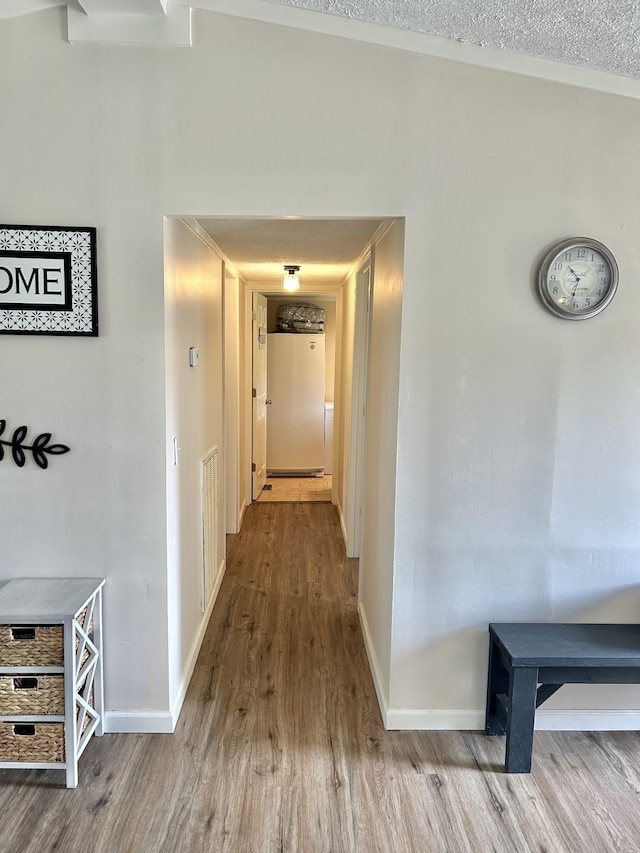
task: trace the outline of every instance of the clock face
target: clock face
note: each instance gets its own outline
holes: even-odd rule
[[[613,297],[617,286],[618,278],[617,264],[611,252],[602,244],[588,238],[575,238],[556,245],[546,257],[540,270],[539,281],[539,293],[546,307],[558,316],[568,319],[583,319],[593,316],[603,310]]]

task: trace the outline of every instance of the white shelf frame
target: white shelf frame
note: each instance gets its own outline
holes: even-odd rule
[[[27,675],[64,674],[64,715],[0,715],[0,721],[20,723],[64,723],[65,762],[0,762],[0,768],[13,769],[64,769],[66,773],[66,788],[76,788],[78,783],[78,761],[93,735],[102,736],[104,732],[104,700],[102,622],[102,591],[104,579],[20,579],[9,581],[0,588],[0,624],[25,626],[50,625],[63,625],[64,666],[0,666],[0,675]],[[86,607],[83,628],[77,619]],[[81,662],[85,651],[89,652],[87,661]],[[88,701],[93,690],[92,703]],[[86,698],[80,694],[84,688]],[[92,633],[87,631],[92,624]]]

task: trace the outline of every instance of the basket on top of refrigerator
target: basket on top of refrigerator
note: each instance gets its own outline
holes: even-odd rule
[[[324,333],[324,325],[325,309],[309,303],[300,302],[281,305],[278,309],[276,329],[281,332],[316,334]]]

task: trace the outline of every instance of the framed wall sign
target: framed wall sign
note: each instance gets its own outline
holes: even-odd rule
[[[0,225],[0,334],[33,334],[98,336],[96,239],[96,229],[88,227],[26,226]]]

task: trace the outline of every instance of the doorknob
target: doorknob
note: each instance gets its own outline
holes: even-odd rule
[[[270,399],[266,399],[265,401],[266,405],[270,405],[272,404],[272,400]]]

